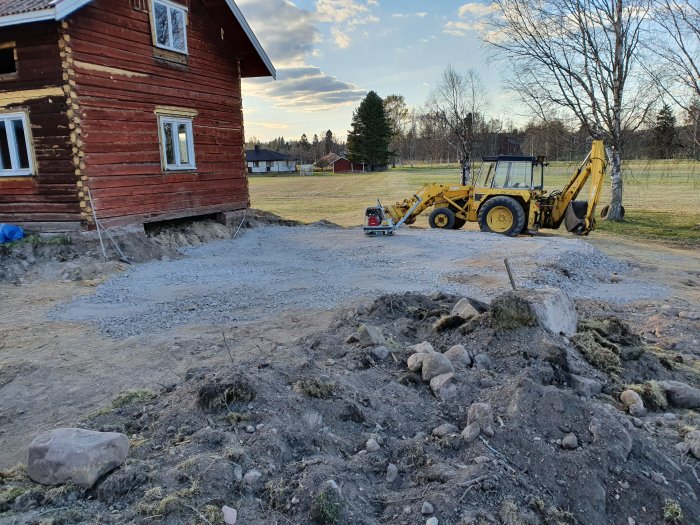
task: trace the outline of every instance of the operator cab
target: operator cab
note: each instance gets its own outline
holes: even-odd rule
[[[544,186],[544,166],[547,165],[545,157],[541,156],[507,156],[502,155],[482,157],[482,169],[488,162],[488,170],[484,179],[482,187],[521,190],[542,190]],[[535,171],[536,166],[540,167],[539,174]]]

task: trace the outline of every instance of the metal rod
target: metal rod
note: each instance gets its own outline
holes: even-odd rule
[[[416,195],[413,196],[416,198],[416,203],[409,209],[396,225],[395,224],[394,230],[398,229],[408,218],[422,202],[422,199],[421,199]]]
[[[100,224],[97,218],[96,213],[91,195],[90,189],[87,187],[87,191],[91,209],[93,217],[97,230],[103,256],[104,259],[107,260],[107,257],[105,248],[101,233]]]
[[[504,261],[505,265],[511,285],[513,290],[517,292],[517,288],[516,285],[510,265],[509,259],[505,257]]]

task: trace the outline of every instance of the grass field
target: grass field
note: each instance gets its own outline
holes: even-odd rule
[[[309,222],[325,219],[344,226],[361,225],[365,207],[374,203],[378,197],[387,204],[408,197],[427,182],[459,183],[459,171],[457,166],[443,167],[422,166],[413,168],[398,168],[382,173],[375,173],[301,176],[251,176],[250,181],[252,207],[273,212],[286,218]],[[682,161],[631,161],[624,167],[626,221],[622,223],[598,222],[599,229],[614,235],[622,235],[641,239],[656,239],[677,244],[700,245],[700,162]],[[550,190],[561,188],[577,166],[572,163],[551,163],[545,174],[545,186]],[[609,179],[600,202],[604,203],[609,200]],[[418,224],[426,224],[424,217]]]

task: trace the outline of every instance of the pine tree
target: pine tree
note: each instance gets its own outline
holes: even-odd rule
[[[385,166],[390,158],[389,145],[391,138],[391,127],[386,115],[382,99],[374,91],[370,91],[353,114],[352,129],[348,132],[347,145],[349,161],[366,164],[372,172],[376,167]]]
[[[325,135],[324,144],[325,149],[325,153],[326,155],[331,153],[332,152],[333,140],[333,135],[331,130],[328,130]]]
[[[653,149],[658,159],[669,159],[673,157],[678,148],[678,141],[677,122],[672,110],[668,104],[664,104],[656,117],[656,123],[653,129],[654,144]]]

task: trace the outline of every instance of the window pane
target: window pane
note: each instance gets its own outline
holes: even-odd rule
[[[9,148],[8,140],[6,131],[5,122],[0,121],[0,169],[4,170],[8,170],[12,169]]]
[[[29,159],[23,120],[17,119],[12,121],[12,125],[14,129],[16,143],[18,152],[19,166],[20,169],[29,169]]]
[[[175,152],[174,148],[173,127],[172,123],[165,123],[164,126],[164,143],[166,158],[166,165],[171,166],[175,164]]]
[[[16,73],[15,51],[15,47],[7,47],[0,50],[0,74],[7,74]]]
[[[154,16],[156,28],[156,39],[159,44],[169,46],[170,44],[169,30],[168,11],[167,7],[162,4],[154,3]]]
[[[532,162],[513,162],[512,164],[509,182],[509,187],[516,188],[530,188],[530,179],[532,167]]]
[[[171,9],[171,14],[173,41],[172,46],[177,49],[185,51],[185,41],[186,37],[185,32],[184,13],[181,10]]]
[[[190,164],[189,155],[188,136],[187,125],[182,123],[178,125],[178,134],[180,153],[180,162],[182,165],[186,165]]]

